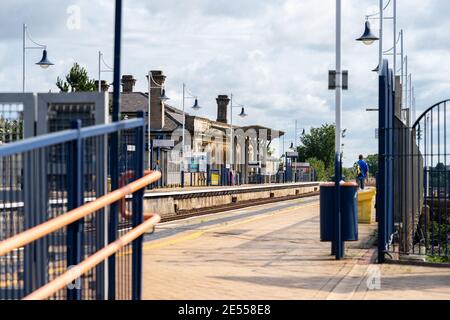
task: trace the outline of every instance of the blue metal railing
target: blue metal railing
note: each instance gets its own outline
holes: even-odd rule
[[[120,177],[134,173],[126,182],[137,180],[143,176],[145,122],[141,113],[139,118],[108,124],[82,128],[79,121],[72,123],[72,129],[40,136],[0,146],[0,191],[2,202],[0,206],[0,242],[106,194],[108,190],[108,173],[117,173],[118,177],[113,177],[109,174],[109,179],[119,181]],[[132,228],[142,223],[142,214],[134,215],[129,219],[117,213],[117,217],[108,216],[106,210],[102,209],[71,225],[25,246],[0,257],[0,299],[20,299],[57,277]],[[110,263],[107,277],[104,263],[80,278],[78,282],[55,294],[51,299],[140,299],[140,293],[142,237],[138,239],[108,260],[115,261],[112,268]],[[125,208],[129,212],[142,213],[143,190],[132,195]],[[120,146],[134,146],[131,152],[125,148],[118,148],[114,158],[111,153],[110,142],[113,135],[117,136]],[[119,163],[113,163],[112,158],[119,159]],[[116,288],[112,291],[107,295],[108,288]],[[113,165],[116,170],[110,170]]]

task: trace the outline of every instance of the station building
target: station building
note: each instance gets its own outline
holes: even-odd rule
[[[248,183],[255,180],[255,176],[261,177],[267,181],[269,177],[276,175],[280,159],[268,155],[268,150],[273,141],[282,137],[284,132],[258,125],[244,126],[233,126],[234,148],[232,165],[230,166],[231,154],[230,150],[231,128],[228,117],[229,113],[230,99],[228,95],[218,95],[216,99],[217,116],[215,120],[187,113],[183,114],[182,108],[160,100],[166,77],[162,71],[151,71],[153,81],[157,83],[151,90],[151,140],[152,146],[151,167],[155,168],[157,163],[164,176],[162,183],[165,186],[175,186],[181,184],[181,172],[185,173],[184,180],[185,185],[207,184],[207,172],[232,173],[234,183]],[[134,91],[136,80],[132,75],[122,75],[121,113],[123,117],[132,118],[137,116],[138,112],[143,111],[147,120],[148,106],[148,93]],[[199,166],[189,166],[192,159],[199,155],[207,161]],[[183,117],[185,117],[185,138],[184,161],[182,161],[182,149]],[[109,88],[103,83],[102,87],[105,92]],[[149,167],[148,160],[146,156],[146,167]],[[148,132],[146,132],[146,143],[148,140]]]

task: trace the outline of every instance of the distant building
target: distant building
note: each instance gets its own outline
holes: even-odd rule
[[[171,185],[179,184],[181,179],[181,150],[183,118],[183,111],[179,108],[174,107],[167,103],[161,103],[160,98],[162,89],[151,89],[151,138],[156,146],[153,150],[152,158],[154,163],[159,160],[164,179],[164,184]],[[228,121],[228,109],[230,101],[228,95],[219,95],[216,100],[217,106],[217,119],[213,120],[186,113],[185,126],[186,130],[185,143],[185,156],[200,153],[206,155],[209,170],[222,170],[229,168],[230,158],[230,131],[231,127]],[[252,174],[273,174],[274,168],[278,168],[279,160],[267,155],[267,149],[272,141],[283,136],[283,132],[260,126],[234,126],[234,151],[233,172],[240,176],[240,183],[247,183],[248,176]],[[148,108],[148,92],[134,92],[135,80],[132,75],[124,75],[122,79],[121,112],[124,117],[132,118],[136,116],[139,111],[143,111],[146,116]],[[152,71],[152,76],[155,82],[163,86],[166,78],[161,71]],[[174,147],[161,146],[154,140],[172,140]],[[249,166],[249,162],[260,161],[261,167]],[[185,158],[185,170],[189,170],[186,166],[187,161]],[[107,86],[102,85],[103,90],[107,90]],[[149,137],[147,131],[146,142]],[[148,163],[146,156],[146,168]]]

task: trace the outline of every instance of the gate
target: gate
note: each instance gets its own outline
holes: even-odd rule
[[[379,226],[379,262],[384,262],[386,254],[396,259],[406,256],[417,256],[426,257],[439,261],[448,260],[449,226],[450,167],[448,162],[447,143],[449,136],[447,130],[447,100],[432,106],[421,115],[411,128],[402,121],[402,108],[396,102],[401,101],[393,89],[394,76],[392,70],[388,66],[388,62],[384,61],[379,81],[379,161],[377,207],[377,214]]]

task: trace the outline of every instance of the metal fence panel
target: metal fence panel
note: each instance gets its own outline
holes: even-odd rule
[[[101,173],[107,168],[106,150],[108,138],[116,131],[121,138],[121,145],[135,147],[120,149],[120,175],[123,186],[143,175],[143,134],[144,122],[135,120],[128,125],[118,124],[81,129],[81,123],[75,131],[75,140],[67,131],[20,142],[20,147],[15,144],[0,146],[0,162],[6,163],[0,172],[4,182],[1,192],[3,201],[0,206],[0,240],[4,240],[34,226],[63,214],[69,210],[96,199],[106,193],[106,174]],[[73,265],[78,263],[105,246],[107,239],[106,225],[109,221],[106,210],[99,210],[76,223],[52,233],[43,238],[0,258],[0,299],[19,299],[65,272]],[[142,252],[138,240],[116,254],[117,264],[117,271],[115,275],[116,288],[115,295],[117,299],[135,299],[140,297],[141,258],[135,255]],[[105,264],[100,264],[67,288],[54,294],[52,299],[106,299]],[[119,223],[114,233],[121,235],[142,221],[142,197],[139,193],[129,197],[120,207]],[[17,182],[13,180],[6,181],[5,177],[18,176]],[[17,162],[26,170],[16,172]]]

